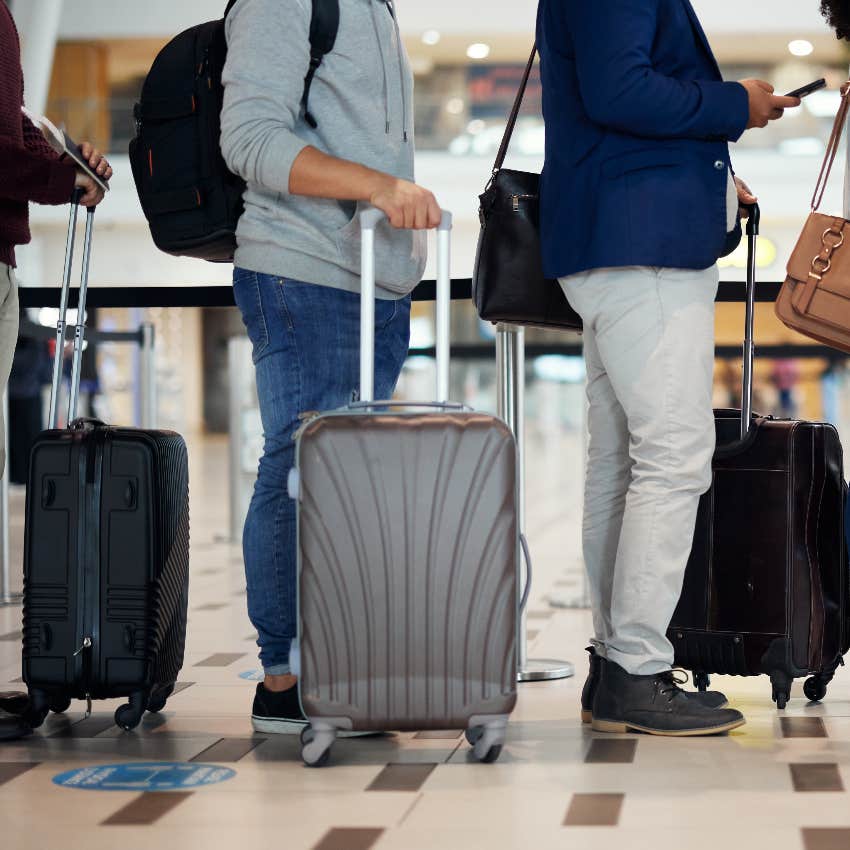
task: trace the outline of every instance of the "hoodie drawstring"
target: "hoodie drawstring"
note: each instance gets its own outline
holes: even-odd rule
[[[408,100],[405,82],[403,44],[399,26],[392,0],[370,0],[372,8],[372,19],[381,58],[383,76],[385,107],[385,133],[390,134],[390,117],[388,67],[388,59],[384,49],[384,45],[377,18],[378,13],[376,7],[379,3],[386,6],[392,18],[395,31],[400,84],[401,84],[403,141],[408,142]]]

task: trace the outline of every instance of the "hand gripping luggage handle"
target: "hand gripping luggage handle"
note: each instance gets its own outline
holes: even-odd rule
[[[741,425],[741,439],[746,438],[752,423],[753,394],[754,346],[754,324],[757,241],[760,227],[760,209],[757,203],[744,205],[749,213],[746,229],[748,244],[745,333],[743,357],[743,375]]]
[[[67,312],[73,263],[75,237],[79,205],[85,191],[77,186],[72,194],[61,296],[56,331],[56,347],[54,363],[48,428],[55,429],[58,425],[58,409],[67,322]],[[87,210],[82,267],[74,341],[71,382],[67,421],[70,423],[76,416],[78,402],[82,354],[85,341],[85,314],[95,207],[91,207]]]
[[[360,400],[368,402],[374,401],[375,292],[375,261],[374,240],[376,227],[386,217],[383,212],[375,208],[369,208],[360,213],[362,240],[361,275],[361,342],[360,365]],[[452,227],[452,214],[444,210],[438,230],[437,266],[438,264],[436,309],[437,343],[437,402],[448,401],[449,390],[450,320],[451,279],[450,272],[450,235]]]

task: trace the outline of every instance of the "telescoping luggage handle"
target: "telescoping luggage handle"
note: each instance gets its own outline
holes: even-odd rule
[[[381,210],[370,208],[360,213],[362,239],[361,280],[361,341],[360,364],[360,400],[366,402],[374,401],[375,290],[375,228],[386,216]],[[450,251],[452,216],[451,212],[443,211],[441,221],[437,229],[437,274],[436,327],[437,403],[448,402],[449,390],[451,275],[450,266]]]
[[[54,360],[53,377],[48,428],[54,429],[58,427],[58,416],[59,396],[62,378],[67,320],[67,312],[73,263],[76,228],[80,201],[84,193],[83,189],[76,188],[72,196],[67,239],[65,261],[58,319],[56,329],[56,350]],[[75,419],[78,405],[82,355],[85,341],[85,314],[95,207],[88,207],[87,211],[80,286],[74,340],[70,394],[68,406],[68,425]]]
[[[741,439],[745,438],[750,431],[753,408],[754,333],[755,292],[756,276],[756,253],[760,224],[760,209],[757,203],[744,205],[749,212],[746,229],[748,243],[745,334],[743,358],[743,377],[741,431]]]

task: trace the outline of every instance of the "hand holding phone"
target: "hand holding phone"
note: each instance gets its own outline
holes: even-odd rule
[[[826,87],[827,83],[825,79],[821,78],[791,92],[786,95],[788,97],[803,98],[821,89]]]

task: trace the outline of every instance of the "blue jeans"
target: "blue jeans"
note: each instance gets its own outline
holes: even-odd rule
[[[294,461],[294,435],[302,420],[302,414],[339,408],[356,398],[359,386],[359,294],[236,268],[234,272],[234,294],[252,343],[264,437],[264,451],[243,534],[249,616],[258,633],[261,664],[268,675],[282,675],[289,672],[289,650],[296,633],[296,588],[297,572],[295,503],[287,496],[287,478]],[[410,298],[376,301],[375,395],[377,399],[391,398],[407,354],[409,342]]]

